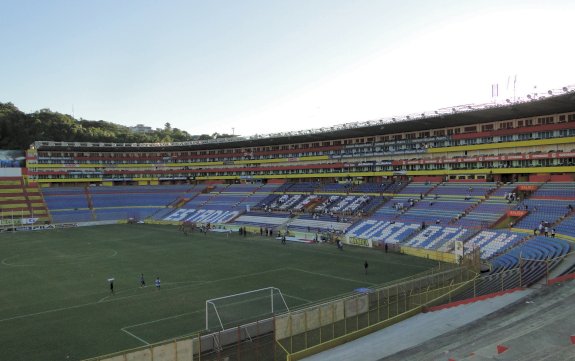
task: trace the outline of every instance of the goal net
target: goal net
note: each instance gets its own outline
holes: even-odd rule
[[[206,301],[206,329],[211,331],[220,330],[240,325],[270,317],[275,314],[290,311],[280,290],[274,287],[266,287],[268,288],[259,289],[212,299]]]

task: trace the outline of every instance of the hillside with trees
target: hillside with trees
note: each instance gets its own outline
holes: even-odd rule
[[[12,103],[0,103],[0,149],[25,150],[35,141],[99,142],[126,143],[156,143],[177,142],[193,140],[204,140],[218,138],[231,137],[232,135],[215,133],[211,135],[204,134],[195,136],[177,128],[172,128],[170,123],[166,123],[163,129],[157,129],[147,133],[140,133],[132,132],[128,127],[101,120],[96,121],[81,119],[76,119],[69,115],[44,109],[28,114],[21,111]]]

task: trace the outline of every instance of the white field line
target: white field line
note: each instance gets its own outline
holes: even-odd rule
[[[89,306],[97,304],[97,302],[93,302],[89,303],[83,304],[67,307],[65,307],[47,310],[38,312],[20,315],[7,318],[3,319],[0,319],[0,323],[12,320],[20,319],[30,317],[57,312]]]
[[[10,259],[16,258],[20,256],[21,255],[15,255],[3,259],[1,262],[1,264],[6,266],[9,267],[26,267],[35,266],[32,264],[33,265],[27,264],[16,264],[8,263],[7,261]]]
[[[288,294],[281,294],[285,297],[294,299],[302,301],[309,304],[310,303],[314,302],[313,301],[299,297],[290,295]]]
[[[35,264],[17,264],[9,263],[8,260],[19,257],[21,255],[15,255],[2,259],[0,263],[5,266],[10,267],[31,267],[38,266]],[[72,260],[69,264],[76,264],[83,261],[82,259],[88,258],[89,259],[93,257],[92,255],[82,256],[68,256],[64,254],[58,254],[57,257],[61,259],[66,258]],[[101,257],[111,258],[115,257],[119,253],[114,249],[109,248],[113,252],[110,254]],[[79,260],[75,261],[72,259],[76,258]],[[94,258],[99,257],[98,255],[95,255]]]
[[[351,279],[332,275],[315,272],[300,269],[296,268],[287,268],[287,270],[291,270],[299,272],[301,272],[318,276],[336,279],[350,282],[361,283],[366,283],[370,285],[377,286],[377,284],[372,283],[359,280]]]
[[[26,318],[46,314],[65,311],[68,310],[91,306],[106,302],[114,302],[135,297],[139,297],[151,294],[152,293],[146,293],[144,294],[138,294],[122,297],[107,296],[95,302],[91,302],[73,306],[57,308],[38,312],[19,315],[3,319],[0,319],[0,323],[13,320]],[[285,270],[285,268],[279,268],[270,270],[232,277],[209,281],[201,282],[203,281],[189,281],[196,283],[193,285],[188,285],[165,289],[161,290],[164,292],[180,289],[187,288],[191,286],[198,286],[236,279],[280,271]],[[132,288],[131,290],[136,288]]]
[[[143,339],[137,336],[123,328],[120,330],[122,331],[134,338],[147,345],[151,344],[149,343]]]
[[[129,329],[147,325],[167,320],[174,319],[184,316],[204,312],[203,308],[202,310],[197,311],[184,313],[176,315],[158,319],[145,322],[122,327],[121,329],[122,331],[145,343],[146,344],[150,344],[142,339],[138,337],[133,333],[126,331]],[[286,294],[283,294],[284,297],[295,299],[303,301],[307,303],[311,303],[313,301],[298,297]],[[181,335],[177,337],[182,337],[186,335]]]
[[[131,325],[127,326],[125,326],[121,329],[128,329],[137,327],[154,323],[160,322],[166,320],[178,318],[183,316],[197,313],[204,312],[203,308],[200,312],[200,310],[191,312],[184,313],[176,315],[158,319],[145,322]]]

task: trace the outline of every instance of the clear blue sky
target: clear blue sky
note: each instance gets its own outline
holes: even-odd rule
[[[189,1],[157,0],[0,0],[0,31],[3,49],[0,62],[0,102],[12,102],[25,112],[47,108],[86,119],[110,121],[126,125],[142,124],[160,128],[166,123],[194,134],[220,132],[248,135],[316,128],[349,122],[376,119],[464,104],[491,102],[491,84],[499,83],[499,98],[511,97],[515,75],[517,95],[575,84],[573,33],[574,1],[515,1],[407,0],[403,1],[339,0],[242,1],[238,0]]]

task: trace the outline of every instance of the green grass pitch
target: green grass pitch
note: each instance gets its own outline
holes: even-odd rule
[[[0,233],[0,351],[2,360],[77,360],[137,347],[201,330],[205,325],[205,300],[271,286],[281,290],[290,308],[349,292],[360,287],[370,287],[418,273],[435,266],[437,262],[363,248],[347,247],[342,251],[331,245],[294,243],[283,244],[271,237],[228,235],[217,233],[184,235],[173,226],[147,225],[115,225],[32,232]],[[111,296],[107,280],[115,277],[115,294]],[[161,291],[152,284],[157,275],[162,281]],[[139,277],[143,273],[148,287],[140,288]],[[369,273],[364,273],[364,260],[369,261]]]

